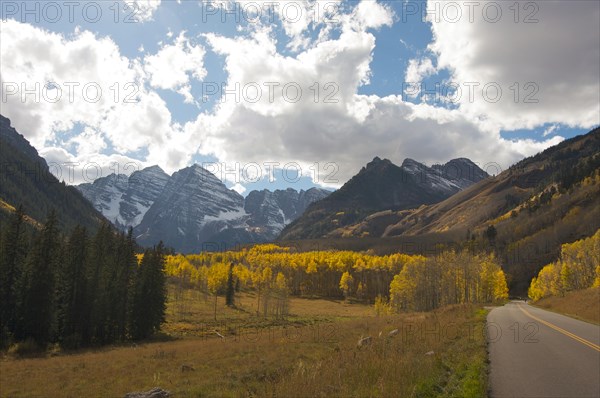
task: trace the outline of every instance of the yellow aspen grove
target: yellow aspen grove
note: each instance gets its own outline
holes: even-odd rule
[[[273,273],[271,268],[267,266],[263,269],[261,279],[261,283],[264,291],[263,296],[263,311],[265,317],[267,315],[271,290],[272,278]]]
[[[276,300],[276,304],[274,314],[276,318],[284,318],[288,314],[289,310],[289,292],[288,283],[283,273],[279,272],[275,278],[274,295]]]
[[[497,301],[507,300],[509,296],[509,292],[504,272],[501,269],[496,271],[494,285],[494,299]]]
[[[562,296],[568,291],[584,289],[595,286],[600,286],[600,228],[593,236],[570,243],[562,244],[560,258],[555,262],[547,265],[542,268],[536,277],[532,279],[528,292],[529,297],[533,300],[538,300],[544,297],[551,296]]]
[[[236,251],[169,256],[166,265],[167,274],[177,283],[194,283],[206,296],[213,295],[216,303],[217,296],[224,291],[229,269],[228,264],[233,264],[233,275],[236,282],[236,289],[255,292],[257,297],[256,310],[258,315],[284,316],[287,311],[287,302],[289,295],[299,295],[339,298],[341,292],[346,299],[355,295],[358,299],[373,303],[379,295],[389,302],[389,307],[396,311],[427,310],[454,303],[487,302],[506,299],[507,290],[505,277],[496,258],[486,254],[474,255],[467,252],[444,251],[433,257],[398,253],[382,256],[376,255],[372,252],[330,251],[317,251],[299,252],[272,244],[267,244]]]
[[[595,280],[593,286],[594,287],[600,287],[600,264],[596,267],[595,276]]]
[[[493,255],[482,255],[472,256],[465,252],[457,253],[450,251],[435,257],[407,263],[399,274],[395,276],[390,286],[390,304],[395,311],[427,311],[443,305],[473,302],[480,302],[484,303],[498,301],[508,298],[508,291],[505,276],[499,264]]]
[[[342,275],[339,285],[340,289],[343,291],[345,299],[347,300],[350,292],[354,284],[354,280],[351,274],[347,271],[345,271]]]
[[[218,293],[225,287],[227,280],[228,266],[224,263],[220,262],[209,268],[208,276],[207,281],[209,291],[214,295],[214,318],[216,321],[217,313],[217,303]]]

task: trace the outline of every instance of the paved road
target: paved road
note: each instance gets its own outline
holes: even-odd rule
[[[489,313],[487,330],[490,360],[490,397],[591,397],[600,398],[600,327],[558,314],[532,307],[521,301],[513,301],[504,306],[494,309]]]

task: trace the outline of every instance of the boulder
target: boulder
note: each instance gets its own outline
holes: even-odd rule
[[[125,398],[167,398],[171,397],[171,393],[169,391],[161,389],[161,388],[156,387],[146,392],[133,392],[125,394]]]

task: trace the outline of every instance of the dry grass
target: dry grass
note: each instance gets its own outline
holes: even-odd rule
[[[548,297],[535,302],[536,306],[576,318],[599,325],[600,325],[600,287],[576,291],[568,292],[564,297]]]
[[[273,386],[273,395],[288,397],[323,397],[332,396],[355,397],[375,396],[390,397],[481,397],[486,395],[487,377],[487,357],[482,332],[485,316],[484,312],[475,313],[473,306],[454,306],[426,314],[409,314],[349,322],[337,333],[339,337],[332,354],[321,360],[308,364],[303,361],[296,362],[293,371]],[[373,343],[365,347],[356,347],[357,336],[373,336]],[[397,328],[400,333],[393,337],[388,337],[388,333]]]
[[[167,308],[167,321],[163,326],[163,332],[174,337],[202,336],[214,335],[213,329],[224,335],[228,335],[258,328],[280,327],[285,325],[292,326],[304,326],[312,324],[373,315],[373,310],[370,306],[358,304],[350,304],[340,300],[312,299],[292,297],[289,303],[289,314],[282,319],[276,319],[272,317],[257,316],[257,295],[253,292],[244,292],[236,294],[235,307],[231,308],[225,305],[225,299],[221,295],[217,299],[217,316],[215,321],[214,312],[214,296],[206,296],[200,292],[187,289],[176,301],[174,293],[170,293]],[[261,303],[266,300],[261,296]]]
[[[364,305],[316,299],[292,299],[289,321],[266,320],[253,314],[255,299],[251,294],[241,295],[240,309],[225,308],[220,296],[218,304],[218,321],[214,323],[211,302],[190,294],[184,311],[175,310],[174,301],[170,302],[166,332],[181,335],[183,325],[189,329],[187,337],[176,340],[106,348],[51,357],[19,360],[6,357],[0,361],[0,396],[77,397],[81,396],[108,397],[123,396],[126,392],[144,390],[159,386],[172,392],[178,397],[221,396],[241,397],[254,396],[462,396],[481,396],[485,394],[485,345],[480,333],[486,316],[471,306],[454,306],[434,312],[376,317],[372,308]],[[373,336],[373,344],[358,348],[357,341],[362,336]],[[212,332],[213,328],[225,332],[226,337],[221,339]],[[392,338],[386,336],[394,328],[401,332]]]

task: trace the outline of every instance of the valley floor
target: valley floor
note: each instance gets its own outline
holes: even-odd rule
[[[238,299],[238,309],[226,308],[222,296],[217,300],[217,321],[214,320],[214,297],[206,297],[188,290],[176,301],[172,285],[163,341],[157,341],[69,353],[43,358],[17,359],[7,356],[0,361],[0,397],[37,396],[123,396],[130,391],[145,391],[157,386],[170,391],[178,397],[217,396],[446,396],[477,397],[486,395],[486,347],[483,333],[486,311],[475,306],[451,306],[433,312],[376,316],[372,306],[320,299],[292,298],[290,302],[290,315],[284,320],[260,317],[255,314],[257,296],[242,293]],[[359,338],[371,336],[371,343],[358,347]],[[396,328],[399,333],[388,336]]]

